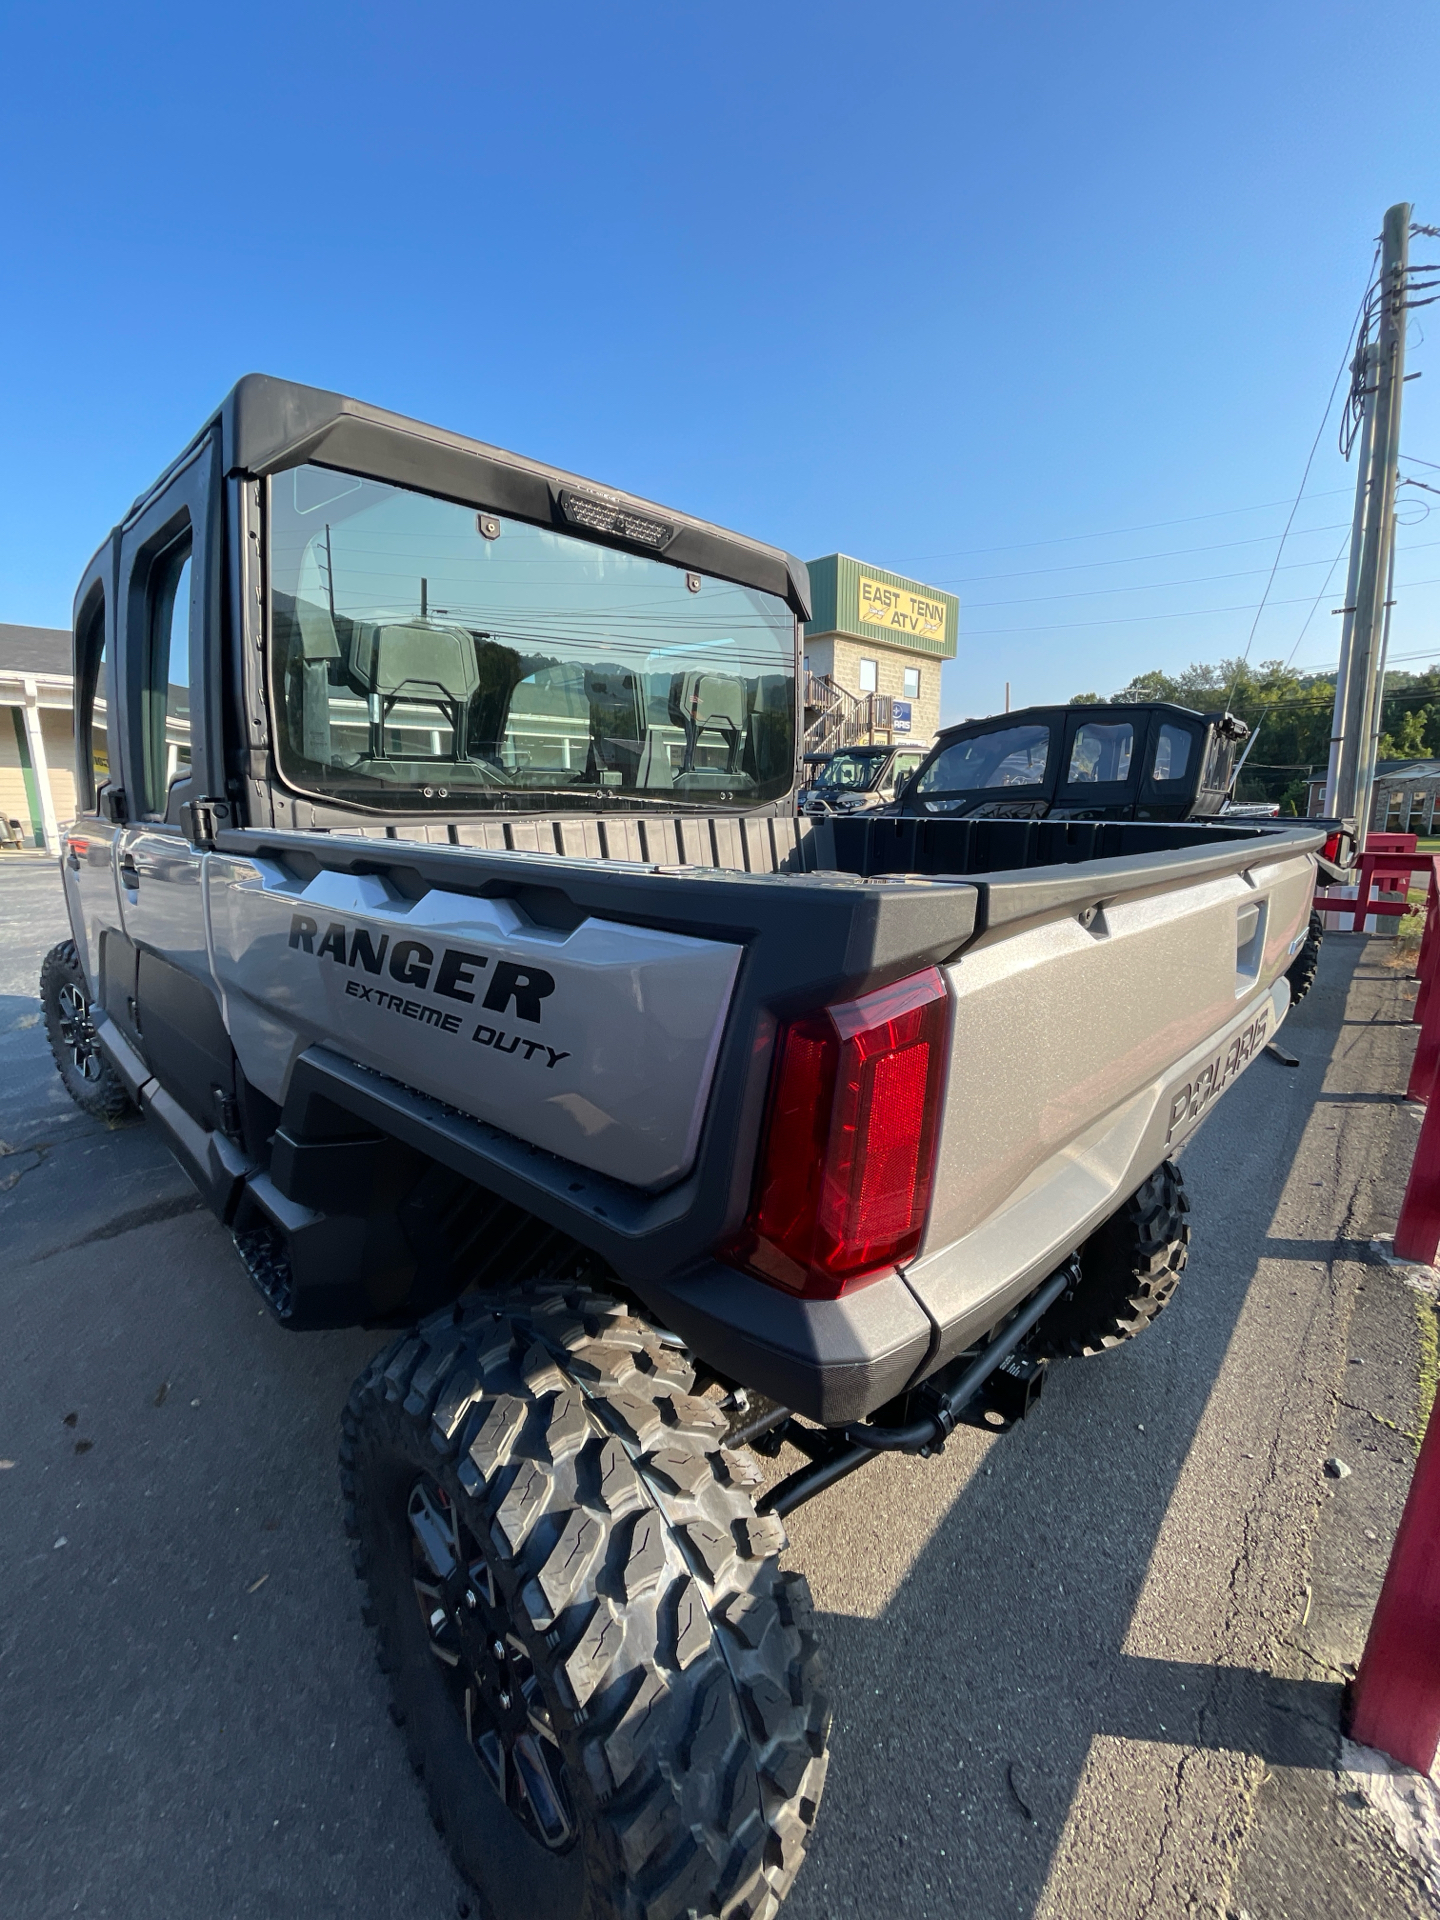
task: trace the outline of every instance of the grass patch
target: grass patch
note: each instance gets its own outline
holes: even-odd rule
[[[1437,1335],[1436,1305],[1427,1297],[1417,1295],[1414,1302],[1417,1314],[1420,1345],[1417,1418],[1414,1439],[1417,1455],[1432,1411],[1440,1378],[1440,1339]]]
[[[1424,931],[1425,917],[1423,896],[1417,903],[1413,895],[1410,911],[1399,917],[1393,948],[1385,957],[1385,964],[1389,967],[1413,974],[1419,954]]]

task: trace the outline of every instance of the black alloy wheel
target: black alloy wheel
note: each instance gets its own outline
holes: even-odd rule
[[[65,941],[50,951],[41,967],[40,994],[47,1037],[55,1063],[68,1093],[80,1108],[98,1118],[115,1122],[133,1109],[125,1086],[98,1043],[88,985],[73,941]]]
[[[57,1029],[62,1046],[68,1053],[74,1070],[83,1080],[92,1085],[99,1083],[103,1069],[87,1000],[78,984],[66,981],[57,994]]]
[[[413,1586],[430,1644],[483,1775],[499,1799],[535,1839],[552,1852],[563,1852],[575,1842],[577,1831],[561,1751],[543,1693],[526,1648],[513,1631],[492,1572],[478,1543],[462,1524],[448,1494],[428,1475],[421,1475],[410,1490],[406,1512],[412,1538]]]

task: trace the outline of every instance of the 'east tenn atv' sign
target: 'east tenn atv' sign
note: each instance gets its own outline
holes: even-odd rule
[[[843,554],[832,554],[808,564],[814,611],[804,630],[807,644],[814,645],[831,636],[864,644],[878,642],[933,659],[948,660],[956,656],[960,608],[957,596],[925,582],[906,578]]]
[[[858,582],[858,607],[860,623],[884,628],[892,635],[944,642],[946,630],[946,608],[940,601],[923,597],[915,592],[882,581],[862,572]]]

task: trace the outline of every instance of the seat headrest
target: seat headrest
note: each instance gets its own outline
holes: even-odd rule
[[[672,684],[671,715],[679,724],[692,726],[699,730],[718,728],[740,731],[745,722],[746,692],[744,681],[735,676],[702,671],[676,675]]]
[[[464,704],[479,686],[479,668],[475,637],[463,627],[419,619],[407,622],[383,623],[355,623],[350,650],[350,671],[366,692],[386,696],[408,689],[420,696],[427,693]]]

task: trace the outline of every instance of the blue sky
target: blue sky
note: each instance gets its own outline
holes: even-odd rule
[[[1439,17],[1433,9],[1340,4],[815,6],[374,6],[259,2],[241,10],[151,5],[10,9],[0,35],[8,98],[0,136],[4,221],[0,274],[0,620],[67,625],[75,578],[102,535],[242,372],[254,368],[332,387],[630,488],[813,556],[839,548],[961,594],[961,652],[944,677],[946,716],[1055,697],[1242,650],[1361,294],[1384,207],[1402,198],[1440,225]],[[1327,426],[1252,655],[1333,662],[1342,575],[1324,584],[1348,522],[1351,475],[1336,451]],[[1391,658],[1440,649],[1440,500],[1410,488]],[[1417,460],[1440,461],[1440,306],[1413,331],[1404,446]],[[1397,59],[1380,81],[1373,31],[1383,16]]]

